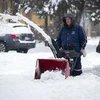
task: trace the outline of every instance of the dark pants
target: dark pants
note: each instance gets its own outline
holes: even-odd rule
[[[75,76],[83,74],[82,73],[82,67],[81,62],[81,58],[80,56],[77,60],[75,67],[71,74],[71,76]]]

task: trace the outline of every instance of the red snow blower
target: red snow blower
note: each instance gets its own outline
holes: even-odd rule
[[[78,53],[73,49],[72,49],[68,51],[62,50],[64,49],[59,49],[58,45],[57,45],[55,40],[53,39],[51,39],[51,43],[50,43],[46,41],[52,52],[55,58],[56,59],[37,59],[36,63],[36,67],[35,72],[34,79],[39,79],[41,78],[41,74],[45,72],[46,71],[58,71],[56,70],[60,71],[61,70],[65,76],[65,80],[69,75],[70,77],[71,72],[72,73],[77,61],[77,58],[81,55]],[[61,59],[62,57],[66,59]]]
[[[46,71],[60,71],[61,70],[65,72],[65,77],[66,79],[69,75],[70,77],[70,72],[69,65],[68,61],[63,59],[37,59],[36,65],[35,76],[34,78],[36,79],[40,79],[41,78],[41,74],[45,72]]]

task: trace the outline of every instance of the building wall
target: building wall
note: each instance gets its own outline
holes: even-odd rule
[[[40,17],[35,14],[33,13],[35,12],[31,11],[26,14],[25,13],[23,9],[20,9],[20,13],[28,18],[36,24],[40,26],[44,26],[45,24],[45,19],[43,18],[38,18]],[[50,17],[48,15],[48,26],[50,26]]]
[[[32,15],[32,21],[38,25],[40,26],[44,26],[45,24],[45,19],[43,18],[39,18],[36,14],[35,15],[33,11],[32,13],[33,17]],[[48,26],[50,26],[50,17],[48,15]]]

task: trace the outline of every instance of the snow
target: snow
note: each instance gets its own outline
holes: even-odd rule
[[[1,16],[2,20],[0,20],[0,22],[5,22],[6,24],[6,20],[9,19],[13,19],[13,21],[18,22],[18,20],[21,20],[16,16],[11,15],[7,14],[4,14],[0,13],[0,18]]]
[[[25,14],[27,14],[31,9],[29,6],[25,11]]]
[[[44,59],[52,58],[54,59],[53,55],[50,49],[50,48],[44,46],[44,43],[38,43],[36,44],[36,48],[32,49],[29,50],[27,54],[19,53],[18,53],[15,51],[10,51],[7,53],[0,53],[0,100],[99,100],[100,98],[100,54],[98,53],[96,53],[96,47],[98,44],[100,37],[95,37],[97,38],[89,38],[88,41],[86,49],[87,53],[87,56],[84,58],[82,57],[83,74],[79,76],[75,77],[68,77],[66,80],[64,77],[59,70],[59,72],[51,72],[47,71],[43,74],[42,75],[40,80],[34,80],[34,76],[35,70],[36,60],[40,58],[46,58]],[[31,25],[39,31],[45,38],[49,39],[49,35],[48,37],[45,32],[36,25],[24,17],[20,15],[18,15],[19,17],[23,19],[30,25]]]
[[[3,34],[9,34],[13,33],[17,34],[21,34],[21,29],[24,35],[25,33],[29,34],[33,34],[29,27],[27,25],[20,23],[0,23],[1,24],[3,25],[0,25],[0,35]]]
[[[92,21],[95,21],[95,18],[92,17],[92,19],[91,17]]]
[[[43,10],[49,14],[51,13],[52,15],[54,12],[53,8],[54,6],[56,11],[58,7],[58,4],[62,1],[60,0],[49,0],[49,2],[47,4],[45,1],[44,5]],[[66,0],[66,2],[67,2],[67,1]],[[50,7],[51,7],[51,8],[50,9]]]
[[[32,49],[29,50],[27,54],[16,53],[15,51],[10,51],[7,53],[0,53],[0,100],[34,100],[66,100],[99,100],[100,98],[100,94],[99,96],[100,90],[100,72],[99,74],[100,68],[100,54],[96,53],[94,48],[91,50],[90,46],[95,47],[96,47],[97,43],[98,40],[99,42],[99,38],[92,38],[88,40],[87,48],[86,49],[88,53],[87,52],[87,57],[85,58],[82,57],[83,73],[81,76],[74,77],[70,77],[65,80],[63,75],[61,75],[61,72],[48,72],[48,71],[43,74],[40,80],[34,80],[34,76],[36,60],[39,58],[53,58],[53,55],[48,47],[45,47],[43,43],[37,43],[37,44],[36,48]],[[90,44],[93,43],[95,44]]]

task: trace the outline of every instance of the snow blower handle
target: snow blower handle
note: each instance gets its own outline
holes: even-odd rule
[[[77,59],[82,55],[81,51],[80,53],[78,53],[77,57],[76,57],[74,62],[70,67],[70,73],[71,75],[76,65],[77,61]],[[69,61],[69,63],[70,63],[70,62]]]

